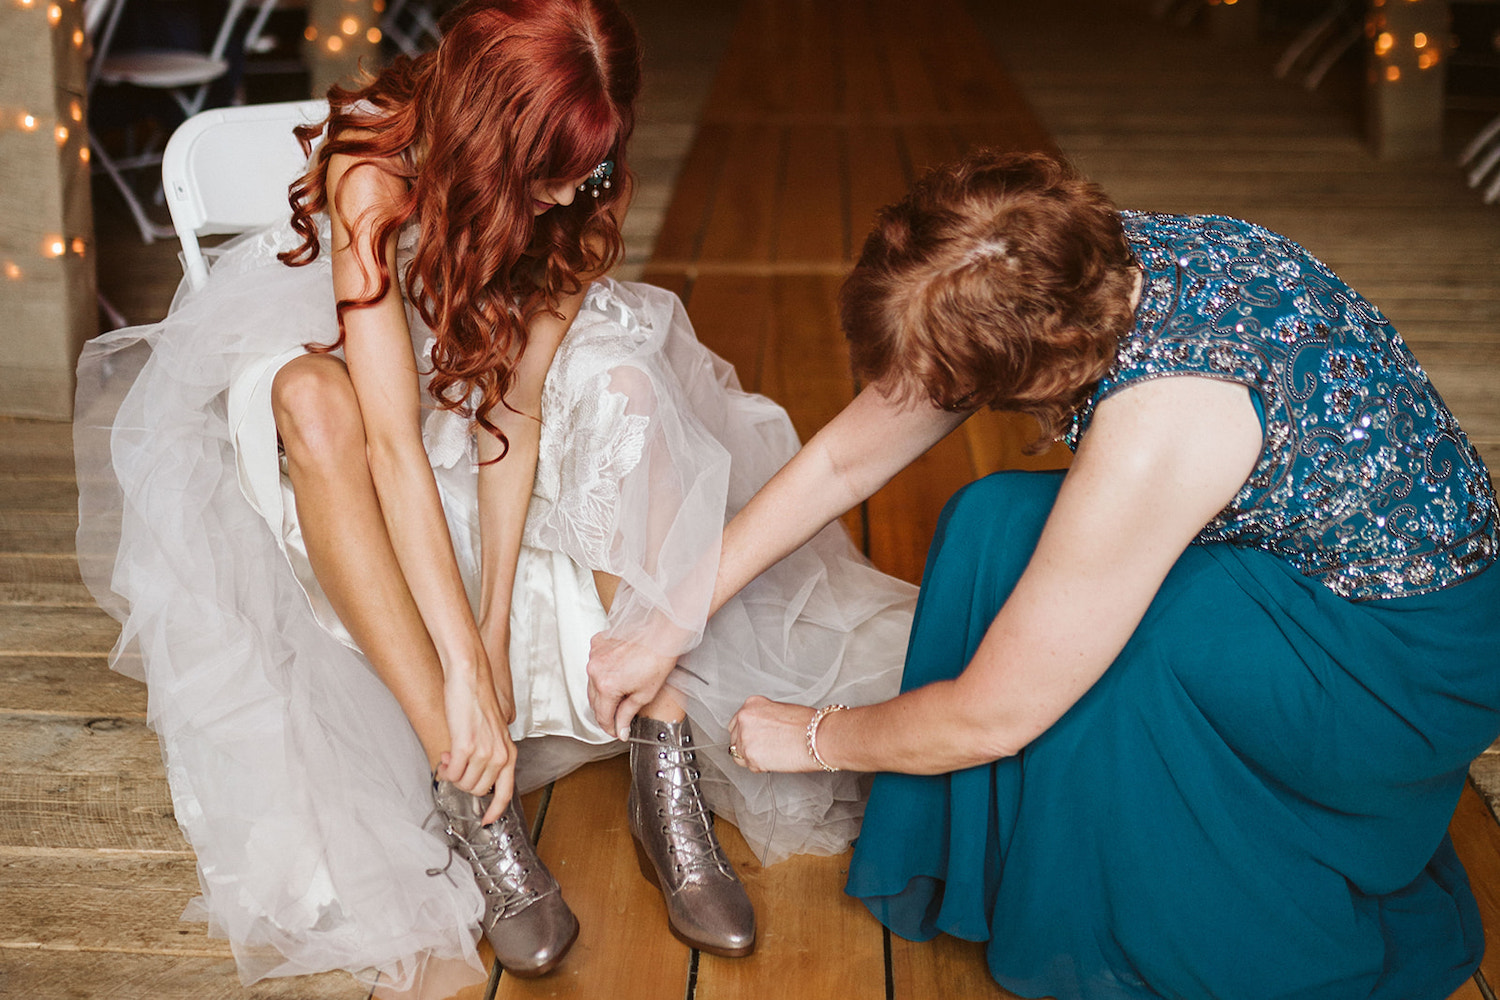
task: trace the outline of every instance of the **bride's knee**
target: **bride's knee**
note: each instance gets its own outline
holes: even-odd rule
[[[337,358],[326,355],[306,355],[286,364],[276,375],[272,389],[272,407],[278,433],[289,459],[294,462],[329,460],[341,461],[364,456],[363,425],[356,395],[344,364]]]

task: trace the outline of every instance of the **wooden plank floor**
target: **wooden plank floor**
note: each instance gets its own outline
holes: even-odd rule
[[[1405,169],[1369,162],[1347,106],[1275,84],[1258,52],[1219,52],[1196,33],[1155,25],[1133,6],[1098,0],[901,3],[894,0],[746,0],[716,76],[718,28],[689,0],[641,0],[642,28],[657,27],[674,60],[648,87],[641,139],[659,144],[635,163],[668,176],[636,203],[633,263],[655,242],[646,278],[682,294],[703,340],[734,363],[744,384],[782,401],[806,437],[853,395],[832,305],[838,282],[878,206],[896,197],[920,170],[978,142],[1014,148],[1058,148],[1078,158],[1123,204],[1147,208],[1230,211],[1284,229],[1324,256],[1396,319],[1492,463],[1500,459],[1500,412],[1488,387],[1500,373],[1497,223],[1438,161]],[[73,490],[68,428],[44,423],[0,422],[0,973],[0,995],[23,997],[363,997],[346,975],[238,986],[226,947],[175,918],[196,890],[191,854],[176,830],[140,686],[103,668],[115,630],[84,593],[72,560]],[[986,975],[979,946],[946,938],[919,946],[890,937],[841,890],[848,857],[798,858],[763,870],[728,823],[720,829],[761,916],[761,943],[753,958],[729,961],[693,953],[666,933],[661,898],[638,874],[623,817],[625,770],[618,759],[581,770],[528,802],[540,848],[583,923],[576,950],[552,977],[530,981],[499,977],[498,997],[757,998],[773,994],[862,998],[1007,997]],[[1061,465],[1066,455],[1023,456],[1024,425],[984,414],[848,518],[851,530],[884,569],[916,579],[938,508],[956,486],[992,468]],[[1500,928],[1500,833],[1483,801],[1468,794],[1452,828],[1493,928]],[[161,314],[175,282],[171,248],[135,247],[100,283],[142,321]],[[673,43],[672,20],[686,17],[694,29]],[[700,114],[692,88],[708,89]],[[1455,996],[1478,1000],[1472,983]]]

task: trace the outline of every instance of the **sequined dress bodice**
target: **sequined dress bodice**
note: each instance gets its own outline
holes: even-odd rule
[[[1262,456],[1242,490],[1196,538],[1269,551],[1342,596],[1362,600],[1410,595],[1451,587],[1488,567],[1500,548],[1495,494],[1486,467],[1401,338],[1383,315],[1295,242],[1248,222],[1220,216],[1175,216],[1122,212],[1126,236],[1146,275],[1134,327],[1120,343],[1115,364],[1075,418],[1066,440],[1075,448],[1101,399],[1129,385],[1152,378],[1192,374],[1246,384],[1257,395],[1264,414],[1265,440]]]

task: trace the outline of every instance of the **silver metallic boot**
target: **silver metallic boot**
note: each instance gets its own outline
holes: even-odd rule
[[[499,819],[486,827],[480,822],[491,800],[490,796],[475,796],[446,781],[434,781],[434,799],[454,850],[469,863],[485,896],[486,908],[480,924],[502,968],[519,977],[536,977],[551,971],[563,958],[578,935],[578,921],[563,900],[557,882],[537,856],[527,831],[517,795]]]
[[[632,779],[627,809],[642,873],[662,890],[672,933],[686,944],[718,956],[739,957],[753,952],[756,934],[754,910],[745,891],[715,836],[712,817],[701,799],[689,721],[669,723],[637,716],[631,726],[630,766]]]

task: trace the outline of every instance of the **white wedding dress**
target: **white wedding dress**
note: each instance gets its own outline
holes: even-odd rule
[[[286,226],[237,238],[218,257],[205,290],[182,288],[162,323],[112,332],[87,344],[80,361],[75,443],[80,489],[79,560],[98,602],[124,624],[114,663],[149,684],[149,721],[159,736],[178,821],[197,855],[203,895],[187,913],[232,942],[243,980],[344,968],[390,989],[422,991],[458,966],[464,979],[483,975],[475,950],[482,895],[461,865],[449,866],[445,839],[434,818],[425,756],[403,714],[335,616],[307,564],[289,481],[281,471],[268,394],[276,370],[311,343],[333,343],[337,329],[328,259],[290,269],[274,256],[297,241]],[[516,579],[511,645],[522,787],[536,787],[588,759],[624,749],[596,726],[585,697],[587,648],[594,633],[657,626],[698,641],[673,674],[702,744],[704,792],[715,811],[735,822],[763,860],[842,850],[858,830],[863,788],[855,774],[757,775],[729,764],[723,747],[728,720],[750,693],[806,704],[875,702],[895,694],[916,590],[875,571],[834,524],[703,623],[723,524],[799,446],[784,410],[739,388],[731,367],[698,343],[677,297],[654,287],[603,280],[594,284],[545,381],[540,459]],[[478,597],[478,522],[472,428],[447,410],[429,410],[422,428],[471,600]],[[592,569],[620,575],[624,584],[608,617],[593,587]],[[418,367],[425,367],[431,334],[409,308]]]

